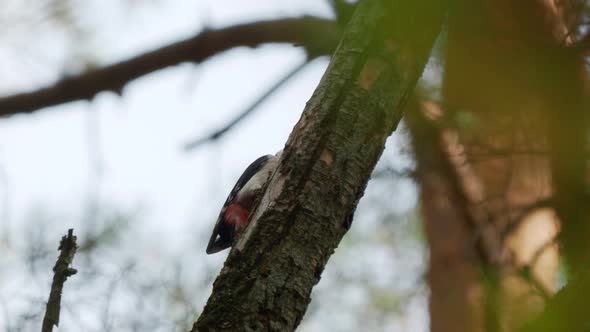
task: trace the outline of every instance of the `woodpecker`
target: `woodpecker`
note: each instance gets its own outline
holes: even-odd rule
[[[266,155],[257,159],[249,165],[240,177],[228,196],[221,210],[215,225],[206,250],[206,254],[211,254],[216,253],[232,246],[236,231],[238,231],[248,224],[250,213],[254,204],[263,193],[267,182],[277,167],[281,152],[280,150],[276,155]]]

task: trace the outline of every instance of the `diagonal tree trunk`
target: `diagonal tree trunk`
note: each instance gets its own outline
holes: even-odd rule
[[[309,302],[312,288],[319,280],[324,266],[350,225],[355,208],[363,192],[372,170],[381,154],[386,139],[397,126],[405,104],[423,70],[442,22],[444,2],[438,0],[400,1],[382,1],[366,0],[360,2],[346,29],[340,44],[325,74],[294,129],[285,147],[281,162],[256,210],[244,235],[235,244],[220,274],[214,284],[213,292],[203,312],[193,327],[192,331],[290,331],[295,329],[301,320]]]

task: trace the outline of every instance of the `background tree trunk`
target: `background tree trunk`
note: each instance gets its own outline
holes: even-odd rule
[[[421,209],[426,237],[429,247],[429,264],[427,278],[430,290],[430,300],[429,307],[431,332],[471,332],[484,331],[482,306],[483,292],[479,271],[481,264],[481,259],[473,239],[473,228],[470,226],[466,203],[447,158],[438,144],[437,129],[420,114],[422,110],[419,100],[415,100],[408,109],[407,121],[409,125],[417,166],[416,175],[420,186]]]
[[[444,70],[442,108],[430,103],[421,106],[426,122],[431,121],[429,135],[422,134],[427,126],[413,126],[426,230],[431,248],[429,281],[431,288],[431,331],[515,331],[541,311],[547,298],[556,291],[559,254],[556,240],[560,227],[552,199],[553,183],[561,184],[568,194],[561,198],[560,216],[571,215],[581,219],[583,163],[574,164],[587,127],[580,106],[584,99],[578,56],[565,48],[568,33],[559,4],[549,1],[459,1],[454,2],[450,11]],[[566,240],[565,247],[577,245],[568,256],[587,251],[580,238],[589,233],[576,227],[577,241]],[[564,113],[572,115],[571,122],[563,121]],[[459,326],[453,326],[448,322],[459,322]],[[475,251],[480,259],[472,258]]]

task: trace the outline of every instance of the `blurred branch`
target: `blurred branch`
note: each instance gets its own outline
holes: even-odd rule
[[[69,229],[67,236],[63,236],[57,249],[61,251],[59,256],[53,269],[54,275],[48,302],[47,303],[45,315],[43,321],[42,332],[50,332],[53,330],[53,326],[58,326],[61,306],[61,297],[64,284],[67,278],[77,273],[77,270],[69,267],[72,263],[77,247],[76,240],[76,236],[73,235],[73,229]]]
[[[416,173],[415,169],[408,168],[398,169],[392,166],[388,166],[383,168],[375,170],[371,175],[371,179],[390,178],[394,179],[405,178],[410,178],[415,177]]]
[[[214,55],[239,46],[255,47],[267,43],[289,43],[304,47],[310,58],[331,54],[339,39],[340,31],[334,21],[315,17],[300,17],[254,22],[218,29],[203,31],[192,37],[131,58],[127,60],[74,76],[64,78],[52,85],[38,90],[8,96],[0,97],[0,117],[21,113],[31,113],[41,108],[78,100],[90,100],[101,91],[109,91],[121,94],[125,85],[135,79],[158,70],[185,62],[199,63]]]
[[[512,233],[516,232],[528,216],[537,211],[548,208],[551,209],[555,209],[555,203],[552,197],[542,198],[532,203],[526,204],[523,206],[514,208],[515,216],[511,218],[511,220],[507,226],[502,231],[502,238],[506,238]]]
[[[558,245],[557,242],[557,235],[556,235],[535,250],[531,258],[527,264],[521,267],[518,271],[521,277],[534,287],[537,292],[543,299],[546,302],[550,300],[554,293],[554,289],[549,289],[534,273],[533,268],[539,261],[542,255],[549,249]]]
[[[217,140],[254,111],[258,109],[259,106],[273,94],[298,73],[310,62],[306,59],[304,62],[298,65],[290,71],[282,78],[279,80],[263,94],[258,98],[249,106],[231,121],[221,128],[216,130],[209,134],[186,143],[184,149],[187,151],[197,148],[206,143]]]

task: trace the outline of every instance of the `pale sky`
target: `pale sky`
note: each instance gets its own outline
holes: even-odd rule
[[[32,115],[19,115],[0,120],[0,165],[5,173],[8,186],[0,190],[9,205],[0,208],[9,211],[11,232],[18,233],[22,223],[37,207],[59,216],[48,233],[57,240],[70,226],[83,227],[75,222],[83,214],[85,197],[97,192],[105,204],[141,212],[142,222],[134,247],[148,261],[162,262],[166,256],[193,247],[197,265],[219,267],[227,254],[204,256],[207,239],[222,203],[240,173],[255,158],[281,149],[327,65],[327,59],[316,60],[267,101],[252,115],[217,142],[188,153],[181,150],[185,143],[223,125],[283,75],[305,59],[302,50],[286,45],[254,49],[241,48],[232,50],[196,66],[185,64],[148,75],[127,85],[122,97],[103,92],[90,102],[75,102],[40,111]],[[148,1],[138,6],[140,10],[129,9],[118,0],[96,1],[76,0],[87,8],[79,14],[98,32],[93,39],[79,39],[97,58],[98,63],[110,63],[192,35],[206,27],[219,27],[241,22],[306,14],[331,16],[326,2],[314,0],[285,1],[271,0]],[[45,26],[16,28],[20,36],[13,39],[31,38],[22,48],[0,48],[0,72],[9,73],[13,80],[0,83],[0,94],[40,87],[61,75],[69,60],[68,55],[78,47],[58,32],[50,32]],[[390,196],[383,198],[400,214],[415,204],[415,191],[411,185],[402,183],[395,188],[398,192],[395,203]],[[413,332],[424,330],[427,325],[423,309],[410,311],[409,321],[393,324],[403,331],[410,327]],[[374,254],[378,267],[396,270],[388,253]],[[347,294],[351,306],[363,305],[363,298],[353,286]],[[321,318],[311,320],[302,327],[307,331],[322,331]],[[389,159],[401,164],[390,156],[399,146],[399,136],[389,142]],[[363,232],[374,232],[373,223],[356,226]],[[0,292],[10,294],[10,283],[2,284],[0,279]],[[340,322],[344,331],[354,325],[343,318]],[[99,187],[95,185],[97,166],[101,175]],[[19,51],[27,56],[20,62]],[[383,188],[371,187],[377,192]],[[335,260],[355,259],[342,257]],[[425,306],[422,302],[411,305]]]
[[[9,180],[11,217],[17,221],[32,204],[41,204],[55,207],[66,206],[75,198],[86,196],[89,189],[89,175],[94,174],[94,157],[89,151],[98,148],[103,178],[100,195],[107,201],[133,205],[142,202],[157,231],[161,231],[160,223],[166,219],[167,231],[174,232],[174,224],[187,221],[187,213],[196,213],[190,207],[199,204],[199,214],[211,216],[245,165],[257,157],[281,149],[325,67],[327,60],[318,60],[297,76],[284,88],[262,105],[256,113],[238,126],[220,141],[190,153],[182,151],[183,144],[224,124],[290,69],[304,59],[304,53],[299,49],[286,45],[253,49],[241,48],[230,51],[199,66],[185,64],[146,76],[127,85],[122,98],[110,93],[101,93],[91,102],[75,102],[27,115],[14,116],[0,121],[0,160]],[[245,7],[242,1],[177,1],[172,5],[163,1],[141,6],[141,12],[129,16],[129,20],[116,10],[118,1],[90,2],[92,11],[109,17],[113,24],[99,24],[98,36],[91,44],[109,46],[96,49],[102,63],[110,63],[145,50],[186,37],[205,27],[215,27],[262,18],[300,15],[306,13],[329,15],[329,8],[318,1],[257,1]],[[91,122],[98,130],[98,142],[94,143],[88,132]],[[39,78],[31,75],[29,87],[37,87]],[[210,220],[193,220],[209,226]],[[111,25],[118,31],[109,31]]]

